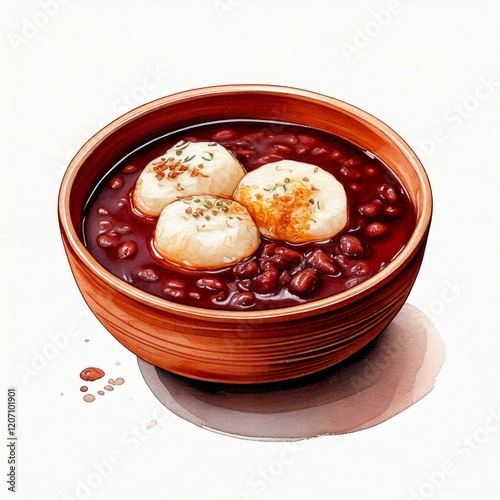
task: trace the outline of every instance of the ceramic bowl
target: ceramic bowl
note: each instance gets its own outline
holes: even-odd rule
[[[404,304],[417,276],[423,257],[431,219],[432,207],[431,189],[423,166],[407,144],[384,123],[358,108],[333,98],[303,90],[265,85],[231,85],[191,90],[162,98],[132,110],[109,124],[88,141],[72,160],[62,181],[59,198],[59,220],[64,246],[74,278],[89,307],[108,331],[128,349],[147,362],[180,375],[208,381],[243,384],[279,381],[303,376],[334,365],[361,349],[381,333]],[[255,119],[287,122],[308,126],[335,134],[376,155],[394,171],[406,188],[415,211],[416,226],[405,247],[384,269],[364,282],[331,297],[291,307],[258,311],[236,311],[212,310],[183,305],[150,295],[112,275],[92,257],[82,242],[82,218],[85,204],[99,180],[117,161],[136,148],[168,132],[196,124],[229,119]]]

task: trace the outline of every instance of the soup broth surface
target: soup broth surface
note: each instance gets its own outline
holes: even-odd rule
[[[383,269],[402,249],[412,233],[415,225],[414,210],[403,186],[391,170],[373,155],[340,138],[318,130],[289,124],[243,120],[199,125],[165,135],[131,153],[114,165],[98,185],[86,206],[83,227],[85,245],[100,264],[117,277],[146,292],[171,301],[207,309],[254,310],[286,307],[331,296],[359,284]],[[330,240],[312,243],[296,244],[262,238],[260,246],[252,256],[227,268],[207,271],[189,270],[169,263],[157,255],[151,243],[156,223],[155,219],[142,216],[133,209],[131,194],[140,173],[150,161],[162,155],[179,141],[215,141],[229,150],[248,172],[268,163],[284,159],[313,164],[331,173],[343,186],[347,195],[349,220],[343,231]]]

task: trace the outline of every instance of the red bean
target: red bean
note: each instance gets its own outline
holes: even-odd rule
[[[364,171],[367,176],[376,176],[380,171],[381,170],[377,167],[373,165],[369,165],[364,168]]]
[[[389,216],[395,216],[399,215],[400,211],[401,210],[397,207],[393,205],[387,205],[389,206],[385,206],[383,210],[383,214]]]
[[[278,271],[278,269],[277,265],[270,260],[272,258],[267,258],[269,259],[261,259],[260,262],[260,271],[262,272],[266,271],[270,269],[274,269],[274,270]]]
[[[265,294],[273,292],[277,288],[279,275],[279,270],[274,266],[267,269],[253,280],[251,285],[251,289],[256,292],[261,294]]]
[[[263,259],[270,257],[275,254],[275,249],[279,246],[278,244],[274,242],[270,242],[270,243],[265,244],[262,249],[261,256]]]
[[[124,182],[123,178],[119,176],[114,176],[109,180],[108,185],[111,189],[119,189],[123,186]]]
[[[290,282],[291,278],[291,273],[288,269],[284,269],[286,270],[283,270],[279,277],[278,282],[280,286],[284,286],[286,285]]]
[[[124,197],[120,198],[119,203],[116,205],[121,208],[122,207],[126,206],[128,201],[127,198],[122,198]]]
[[[105,248],[115,247],[119,242],[120,241],[120,237],[115,233],[106,233],[108,234],[103,234],[99,235],[97,239],[97,243],[100,247]]]
[[[252,280],[250,279],[241,279],[243,280],[239,280],[237,283],[238,288],[243,291],[249,291],[251,286]]]
[[[350,260],[347,256],[340,254],[341,255],[336,255],[333,259],[339,266],[345,269],[347,267],[348,267],[351,262],[351,258]]]
[[[340,151],[336,150],[335,150],[331,152],[330,157],[331,159],[339,161],[342,159],[342,155]]]
[[[190,291],[188,294],[188,296],[192,299],[196,300],[200,300],[202,297],[202,295],[197,291]]]
[[[314,267],[318,271],[326,275],[332,276],[339,273],[334,261],[327,253],[320,249],[316,249],[311,255],[308,259],[308,263]]]
[[[388,231],[388,225],[380,222],[374,222],[370,224],[365,228],[365,233],[369,236],[373,238],[377,238],[382,236],[386,234]]]
[[[225,129],[216,133],[213,137],[215,141],[222,141],[229,140],[234,138],[238,135],[237,134],[234,130],[229,129]]]
[[[275,255],[279,255],[291,263],[295,264],[299,264],[304,259],[301,253],[284,246],[279,246],[274,249]]]
[[[277,143],[272,146],[272,149],[274,153],[281,155],[285,155],[285,156],[290,154],[292,150],[290,146]]]
[[[130,232],[130,227],[126,224],[120,224],[115,228],[116,232],[117,232],[121,234],[125,234],[129,232]]]
[[[254,293],[247,291],[249,292],[239,292],[234,294],[231,298],[230,302],[230,306],[234,308],[241,309],[246,308],[253,305],[256,299]]]
[[[263,262],[261,264],[262,269],[266,269],[269,265],[273,265],[279,269],[287,269],[289,266],[289,261],[288,261],[281,255],[276,254],[271,257]]]
[[[342,165],[345,167],[349,168],[358,166],[360,165],[360,161],[356,159],[352,158],[350,158],[343,161]]]
[[[167,280],[166,284],[165,282],[166,287],[171,288],[183,289],[186,285],[184,281],[177,279],[172,279],[174,278]]]
[[[356,192],[360,192],[362,190],[362,186],[360,184],[353,182],[348,185],[348,186],[352,191]]]
[[[234,273],[237,278],[252,278],[258,275],[259,270],[259,266],[256,260],[252,260],[245,262],[241,262],[235,265],[233,269]]]
[[[316,140],[313,138],[309,136],[302,134],[301,134],[297,136],[300,143],[303,144],[311,146],[316,143]]]
[[[295,148],[295,154],[300,156],[301,155],[305,154],[309,149],[306,146],[302,145],[297,145]]]
[[[130,257],[136,254],[138,250],[138,247],[136,242],[131,240],[127,240],[120,244],[117,251],[117,256],[121,259]]]
[[[368,264],[364,261],[358,261],[352,265],[349,269],[349,274],[357,276],[364,276],[370,273],[370,268]]]
[[[347,177],[350,179],[359,179],[362,177],[361,173],[357,170],[353,168],[349,168],[348,170]]]
[[[318,280],[318,276],[317,272],[313,269],[305,269],[300,271],[293,275],[288,287],[290,292],[298,295],[302,295],[312,291],[316,285]]]
[[[259,132],[251,132],[246,134],[241,137],[241,140],[245,141],[249,144],[253,143],[257,143],[262,139],[266,137],[266,132],[262,131],[257,131]]]
[[[184,289],[175,287],[171,287],[167,286],[162,291],[163,294],[167,297],[171,299],[184,300],[186,296],[186,293]]]
[[[374,202],[363,204],[358,207],[358,211],[361,215],[372,218],[377,217],[380,212],[382,205],[383,204],[379,201],[381,200],[375,200]]]
[[[104,220],[99,222],[99,232],[102,233],[107,232],[111,230],[113,226],[112,222],[108,220]]]
[[[379,186],[378,190],[380,198],[388,202],[393,203],[397,202],[398,198],[397,191],[395,187],[391,185],[386,183]]]
[[[262,165],[282,160],[283,158],[281,155],[273,154],[269,155],[266,155],[260,158],[257,162],[260,165]]]
[[[145,269],[140,270],[137,274],[140,279],[147,282],[150,282],[158,280],[159,276],[158,275],[154,270],[149,268],[145,268]]]
[[[361,177],[361,173],[358,171],[352,168],[348,168],[344,166],[340,169],[340,172],[347,178],[353,180],[358,179]]]
[[[103,207],[99,207],[101,208],[98,208],[97,213],[100,215],[109,215],[109,210]]]
[[[212,296],[210,300],[214,303],[222,302],[226,300],[227,298],[227,293],[226,291],[222,291]]]
[[[311,150],[311,155],[317,156],[322,155],[328,153],[328,151],[326,148],[322,147],[317,147]]]
[[[122,169],[122,172],[126,174],[134,173],[134,172],[138,171],[139,168],[136,165],[130,164],[128,165]]]
[[[288,145],[294,145],[298,143],[299,141],[297,137],[295,135],[291,134],[284,134],[279,137],[279,142],[284,143]]]
[[[251,149],[238,149],[234,151],[234,154],[241,157],[248,158],[254,155],[255,153],[255,151]]]
[[[357,237],[350,235],[345,235],[340,238],[340,247],[342,252],[350,256],[361,256],[364,252],[364,248],[362,243]]]
[[[204,289],[213,290],[225,290],[226,286],[222,281],[217,278],[211,277],[204,277],[206,278],[201,278],[196,282],[197,286]]]

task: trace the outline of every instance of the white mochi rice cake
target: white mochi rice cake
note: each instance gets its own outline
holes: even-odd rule
[[[217,196],[230,197],[238,183],[245,174],[243,167],[229,151],[216,142],[200,142],[180,141],[163,155],[151,161],[141,173],[136,183],[132,197],[134,208],[145,216],[156,217],[167,204],[181,197],[203,193]]]
[[[158,254],[168,261],[188,269],[199,270],[220,269],[234,264],[252,255],[260,245],[260,235],[257,227],[245,207],[233,200],[209,195],[195,195],[173,201],[164,207],[158,219],[153,240],[153,244]]]
[[[291,160],[283,160],[266,164],[246,174],[235,189],[234,198],[248,209],[263,236],[273,239],[297,243],[320,241],[330,239],[345,228],[348,218],[348,205],[345,190],[332,174],[315,165]]]

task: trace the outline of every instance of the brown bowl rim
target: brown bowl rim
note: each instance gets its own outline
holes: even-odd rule
[[[397,275],[404,265],[412,259],[419,246],[426,237],[431,221],[433,206],[431,186],[424,167],[411,147],[391,128],[379,119],[364,110],[346,102],[321,93],[288,86],[263,84],[229,84],[194,88],[162,97],[139,106],[116,118],[86,141],[70,162],[61,181],[58,199],[58,215],[62,235],[78,257],[91,272],[117,291],[141,303],[157,309],[187,317],[209,320],[242,321],[290,320],[296,317],[310,316],[345,306],[378,289],[388,280]],[[126,123],[136,119],[158,108],[194,98],[223,93],[286,95],[315,101],[322,104],[327,104],[357,119],[376,127],[380,131],[402,152],[417,174],[422,192],[423,202],[420,208],[421,214],[417,219],[413,233],[404,247],[383,269],[365,281],[349,289],[329,297],[292,306],[251,311],[234,311],[218,309],[202,308],[181,304],[147,293],[120,279],[100,265],[90,253],[79,238],[70,216],[69,203],[74,179],[85,160],[98,145]]]

